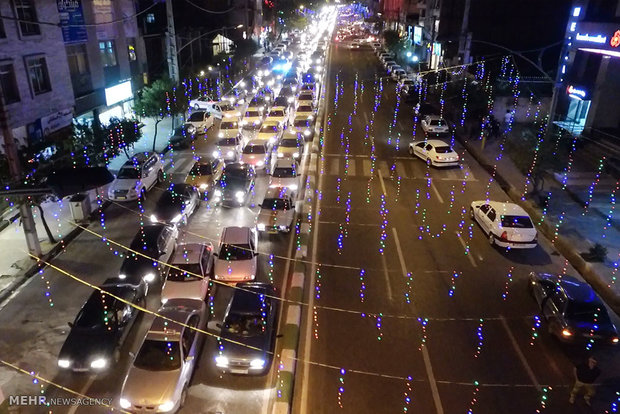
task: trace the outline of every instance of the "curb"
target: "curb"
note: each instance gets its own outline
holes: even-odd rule
[[[2,304],[19,288],[29,279],[40,271],[44,266],[42,262],[49,262],[61,253],[67,246],[73,240],[84,230],[82,227],[75,227],[48,252],[41,257],[39,262],[35,262],[31,267],[24,271],[22,275],[18,276],[11,284],[0,293],[0,304]],[[96,220],[99,209],[94,210],[89,217],[89,222],[82,225],[84,227],[88,227],[91,221],[95,221]],[[102,205],[101,210],[105,210],[112,203],[106,200]]]
[[[520,194],[507,178],[503,176],[501,170],[495,168],[486,156],[468,142],[464,140],[460,134],[455,133],[455,136],[472,156],[493,178],[515,203],[519,205],[532,217],[538,228],[545,238],[550,241],[557,251],[569,261],[569,262],[612,309],[616,314],[620,315],[620,295],[616,294],[608,288],[607,283],[592,267],[591,265],[582,258],[580,254],[571,244],[567,238],[559,234],[555,226],[548,223],[537,209],[531,201],[523,200]]]

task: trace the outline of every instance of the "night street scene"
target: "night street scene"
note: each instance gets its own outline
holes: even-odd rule
[[[162,0],[0,0],[0,413],[350,414],[547,414],[618,413],[620,409],[620,211],[615,209],[620,192],[620,0]]]

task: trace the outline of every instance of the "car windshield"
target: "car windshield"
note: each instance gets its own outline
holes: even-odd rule
[[[259,111],[247,111],[245,114],[246,117],[259,117],[261,115]]]
[[[187,264],[174,264],[172,265],[178,268],[171,267],[167,276],[167,280],[177,282],[181,282],[201,280],[203,278],[199,277],[202,275],[201,269],[199,264]]]
[[[533,228],[533,224],[528,216],[504,215],[501,218],[501,227],[518,228]]]
[[[305,120],[295,120],[294,123],[294,127],[308,127],[311,125],[311,121],[309,120],[303,119]]]
[[[231,129],[237,129],[238,127],[238,126],[237,122],[231,122],[225,121],[220,123],[220,129],[224,130]]]
[[[303,105],[298,108],[298,112],[312,112],[313,110],[311,106],[307,105]]]
[[[179,342],[175,341],[163,341],[146,339],[142,345],[134,362],[134,366],[137,368],[150,371],[170,371],[179,369],[181,366],[181,358]]]
[[[269,133],[278,132],[278,126],[276,125],[263,125],[260,130],[261,133]]]
[[[265,198],[262,203],[261,206],[262,209],[277,210],[287,210],[291,209],[289,201],[285,199],[273,198]]]
[[[219,255],[219,260],[228,260],[232,261],[239,260],[247,260],[252,259],[253,255],[249,245],[247,244],[236,245],[230,244],[224,244],[221,248]]]
[[[247,145],[243,150],[244,155],[245,154],[265,154],[265,147],[262,145]]]
[[[273,177],[280,178],[295,177],[296,175],[296,170],[292,167],[278,167],[273,170],[272,175]]]
[[[204,112],[193,112],[188,119],[188,122],[200,122],[204,120]]]
[[[260,105],[264,104],[265,100],[265,98],[261,96],[262,97],[256,97],[251,100],[250,105],[251,106],[256,105]]]
[[[447,146],[438,146],[436,147],[435,148],[435,152],[438,153],[444,154],[453,152],[453,150],[451,147]]]
[[[441,126],[446,123],[443,120],[439,119],[431,119],[430,121],[430,125],[433,126]]]
[[[270,112],[269,116],[271,116],[280,117],[285,115],[283,110],[274,110]]]
[[[224,328],[225,332],[240,336],[247,337],[256,336],[262,334],[265,328],[265,322],[260,313],[251,314],[247,314],[229,314],[224,324]]]
[[[274,106],[286,106],[288,103],[288,101],[286,97],[278,97],[274,102]]]
[[[94,293],[78,314],[74,322],[74,327],[85,329],[92,329],[94,330],[107,328],[113,320],[112,316],[110,314],[112,308],[109,306],[116,300],[103,293],[96,294]]]
[[[218,141],[217,145],[222,146],[233,146],[237,144],[237,142],[236,138],[223,138]]]
[[[282,147],[292,148],[294,147],[298,147],[299,145],[297,140],[295,139],[285,139],[281,140],[279,145]]]
[[[118,173],[117,178],[120,179],[140,179],[140,169],[132,167],[122,167]]]
[[[585,322],[592,322],[595,320],[600,323],[608,323],[610,319],[605,307],[600,303],[573,301],[569,301],[566,313],[568,318],[578,321]]]
[[[196,176],[207,175],[211,175],[212,173],[212,168],[211,164],[197,164],[190,170],[189,175]]]

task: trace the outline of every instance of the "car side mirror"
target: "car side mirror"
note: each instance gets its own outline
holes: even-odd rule
[[[280,338],[284,337],[284,334],[278,334],[277,333],[276,338]]]
[[[222,324],[220,323],[216,323],[216,327],[220,329],[222,328]]]
[[[68,322],[68,326],[71,328],[75,327],[73,326],[75,325],[71,322]]]

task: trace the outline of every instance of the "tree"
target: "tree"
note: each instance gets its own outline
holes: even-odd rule
[[[134,111],[141,116],[152,118],[155,122],[155,130],[153,138],[153,151],[155,151],[155,147],[158,129],[158,124],[167,116],[182,113],[187,105],[187,103],[183,103],[181,99],[176,99],[175,87],[171,80],[167,79],[156,80],[150,87],[143,88],[142,93],[135,98],[134,105]]]
[[[111,118],[109,125],[101,125],[74,123],[72,139],[70,143],[70,148],[65,149],[65,153],[68,149],[74,156],[83,158],[81,164],[98,165],[105,165],[113,158],[119,154],[121,150],[129,157],[128,149],[132,147],[142,137],[142,132],[138,125],[138,121],[134,119],[127,119]]]
[[[384,42],[386,46],[389,50],[393,50],[394,49],[398,46],[400,39],[400,37],[397,31],[393,30],[387,30],[383,32]]]

